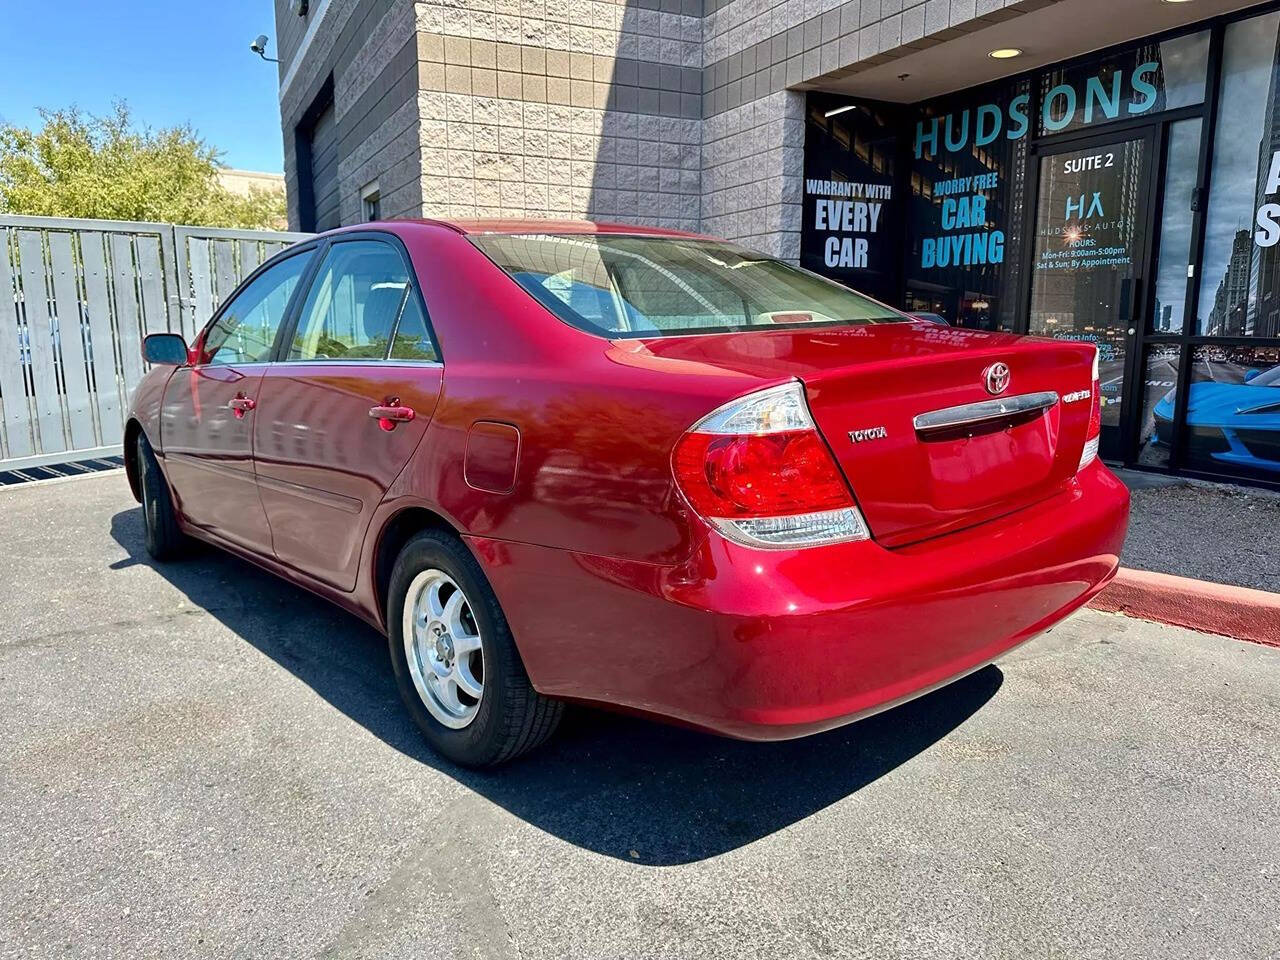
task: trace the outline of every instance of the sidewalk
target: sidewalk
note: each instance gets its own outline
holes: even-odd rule
[[[1280,496],[1271,492],[1128,471],[1116,471],[1132,492],[1131,522],[1116,580],[1091,603],[1096,608],[1280,647],[1280,567],[1273,554],[1280,529]]]

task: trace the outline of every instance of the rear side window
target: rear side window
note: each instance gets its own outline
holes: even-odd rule
[[[203,362],[216,365],[225,365],[266,361],[270,359],[273,346],[293,293],[313,254],[309,251],[292,256],[264,270],[229,302],[207,332],[203,341]]]
[[[589,332],[610,337],[643,337],[788,326],[839,325],[905,321],[901,314],[830,281],[729,243],[689,238],[667,238],[618,235],[531,235],[474,235],[472,242],[535,298],[563,320]]]
[[[439,359],[427,327],[425,316],[417,296],[411,291],[405,303],[391,348],[390,355],[392,359],[435,361]]]
[[[437,359],[405,262],[397,250],[389,244],[375,240],[353,240],[332,244],[317,272],[299,315],[287,359],[310,361],[365,359],[380,360],[390,356],[407,358],[401,340],[417,349],[412,359]],[[404,324],[404,337],[396,331]]]

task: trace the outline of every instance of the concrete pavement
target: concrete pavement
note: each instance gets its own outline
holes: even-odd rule
[[[474,774],[443,763],[426,749],[397,701],[383,639],[350,617],[248,565],[211,551],[157,570],[144,558],[139,513],[120,474],[0,490],[0,956],[236,956],[620,958],[817,957],[1121,957],[1280,958],[1280,650],[1087,611],[990,668],[918,702],[834,733],[786,744],[746,745],[583,710],[548,748],[496,773]]]

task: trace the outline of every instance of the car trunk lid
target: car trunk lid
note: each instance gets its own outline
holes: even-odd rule
[[[852,489],[874,537],[888,546],[903,545],[980,523],[1049,496],[1077,473],[1090,413],[1092,347],[1085,344],[983,333],[922,323],[888,324],[654,339],[645,344],[655,354],[772,378],[798,377],[804,385],[814,418]],[[1007,382],[997,394],[988,389],[989,372],[999,364],[1008,370]]]

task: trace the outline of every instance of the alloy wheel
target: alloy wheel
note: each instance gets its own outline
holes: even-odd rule
[[[480,632],[470,602],[457,582],[442,570],[428,569],[418,573],[410,584],[405,599],[402,631],[408,667],[416,692],[431,716],[443,725],[452,729],[463,729],[475,719],[483,694],[483,650]]]

